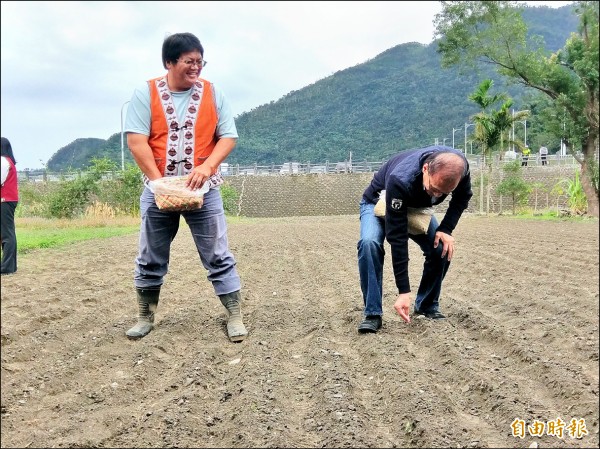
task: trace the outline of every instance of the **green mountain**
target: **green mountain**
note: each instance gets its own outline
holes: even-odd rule
[[[55,172],[74,170],[87,168],[94,158],[107,158],[113,161],[120,167],[122,159],[121,154],[121,133],[119,131],[111,136],[107,140],[96,138],[79,138],[58,150],[49,160],[47,164],[47,169]],[[135,163],[125,143],[124,155],[126,164],[131,163]]]
[[[228,158],[228,163],[244,165],[257,163],[261,165],[280,164],[290,161],[319,163],[327,160],[331,162],[347,160],[351,152],[353,160],[383,161],[397,151],[432,144],[438,139],[440,143],[452,144],[453,130],[456,148],[464,145],[464,125],[478,109],[467,97],[485,77],[495,79],[494,92],[507,92],[513,97],[515,110],[525,108],[529,93],[514,85],[508,85],[492,72],[460,73],[458,69],[442,69],[437,51],[437,43],[427,44],[407,43],[396,46],[359,65],[337,72],[308,86],[290,92],[281,99],[263,105],[235,117],[240,138],[236,148]],[[578,19],[572,11],[572,5],[555,9],[547,7],[528,7],[522,12],[531,34],[542,36],[548,50],[553,51],[563,47],[569,35],[577,29]],[[105,141],[101,139],[78,139],[58,151],[48,162],[48,169],[55,171],[88,166],[92,158],[109,157],[121,166],[120,131]],[[133,162],[129,151],[125,149],[125,162]],[[536,137],[528,134],[528,140]]]

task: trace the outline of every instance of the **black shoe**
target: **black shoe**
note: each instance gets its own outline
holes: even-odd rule
[[[358,333],[376,333],[382,326],[382,317],[378,315],[371,315],[365,317],[358,327]]]
[[[421,315],[426,317],[427,318],[435,320],[445,319],[447,317],[438,311],[428,312],[421,312],[416,310],[414,311],[415,315]]]

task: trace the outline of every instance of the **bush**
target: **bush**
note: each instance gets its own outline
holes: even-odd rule
[[[117,169],[112,162],[98,158],[87,172],[78,173],[76,178],[67,180],[65,176],[57,182],[20,182],[19,187],[20,200],[16,212],[16,217],[65,218],[69,219],[87,216],[129,216],[138,217],[140,213],[139,199],[143,189],[142,172],[136,164],[128,164],[123,171]],[[239,196],[236,188],[226,182],[220,186],[225,213],[229,215],[237,215]]]
[[[138,216],[140,211],[139,198],[143,190],[142,173],[138,166],[134,164],[127,164],[124,171],[117,172],[114,179],[102,181],[100,190],[98,194],[97,202],[110,204],[115,210],[118,215]]]
[[[575,215],[581,215],[587,213],[587,199],[581,183],[579,171],[576,171],[574,179],[563,179],[556,184],[554,188],[554,191],[559,194],[563,194],[567,196],[567,203],[569,206],[570,212]]]
[[[237,215],[239,210],[238,206],[239,194],[236,189],[231,185],[226,182],[220,186],[220,190],[223,201],[224,210],[226,214],[231,215]]]
[[[512,199],[512,211],[513,215],[516,214],[516,206],[520,206],[527,203],[531,187],[523,180],[522,173],[521,162],[518,160],[517,160],[504,164],[503,169],[506,175],[505,178],[501,181],[497,187],[497,192],[502,195],[509,195]]]
[[[91,176],[84,175],[79,178],[67,181],[61,181],[58,190],[51,195],[49,199],[48,212],[50,218],[73,218],[82,214],[90,202],[90,195],[98,191],[98,187]]]
[[[19,192],[20,200],[16,212],[16,217],[75,218],[90,214],[90,210],[97,211],[101,204],[103,208],[109,207],[115,215],[139,216],[139,197],[143,188],[141,170],[134,164],[127,165],[124,171],[118,170],[116,165],[112,161],[105,159],[94,159],[88,172],[77,173],[75,179],[66,179],[65,175],[57,182],[45,182],[41,183],[23,182],[19,184]]]
[[[19,202],[15,212],[15,217],[45,217],[49,216],[48,209],[48,199],[57,186],[55,183],[43,183],[23,182],[18,185],[19,193]]]

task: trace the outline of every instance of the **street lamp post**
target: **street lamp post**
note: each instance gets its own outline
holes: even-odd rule
[[[514,154],[515,150],[514,148],[515,132],[515,123],[514,116],[515,112],[513,108],[512,111],[512,118],[513,116],[512,123],[512,151]]]
[[[465,123],[464,128],[464,140],[465,156],[467,153],[467,130],[470,126],[474,126],[474,123]]]
[[[527,148],[527,122],[528,121],[525,120],[521,121],[517,121],[513,122],[512,139],[512,150],[514,153],[514,145],[516,137],[515,131],[514,128],[514,123],[520,123],[524,125],[524,144]]]
[[[516,137],[515,134],[515,122],[523,124],[524,126],[524,143],[527,148],[527,120],[521,120],[523,121],[517,120],[515,121],[514,118],[515,112],[513,108],[512,113],[513,117],[512,130],[512,141],[513,139],[512,148],[513,153],[514,151],[514,142]],[[525,112],[523,111],[518,111],[521,112]]]
[[[123,104],[121,108],[121,113],[120,117],[121,121],[121,168],[123,172],[125,168],[124,159],[125,159],[124,152],[124,140],[123,119],[123,113],[124,107],[130,102],[129,100],[124,103]]]
[[[524,125],[524,143],[526,147],[527,145],[527,121],[525,120],[516,122],[520,123]],[[515,139],[514,130],[513,132],[513,140]]]
[[[455,148],[455,137],[454,139],[455,132],[460,130],[461,128],[462,130],[462,126],[458,128],[453,128],[452,135],[452,148]],[[466,148],[466,143],[465,145],[465,150]]]

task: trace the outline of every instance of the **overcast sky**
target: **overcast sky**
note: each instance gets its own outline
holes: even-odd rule
[[[432,43],[433,35],[433,17],[442,9],[437,1],[262,2],[194,1],[51,2],[1,1],[1,134],[11,141],[19,169],[42,167],[53,154],[76,139],[90,137],[106,139],[121,130],[121,110],[125,110],[134,88],[144,81],[165,73],[161,59],[162,41],[168,33],[193,32],[204,46],[207,65],[201,75],[221,87],[237,115],[280,98],[291,91],[300,89],[336,72],[364,62],[397,45],[408,42]],[[526,2],[559,7],[572,1],[545,2]]]

